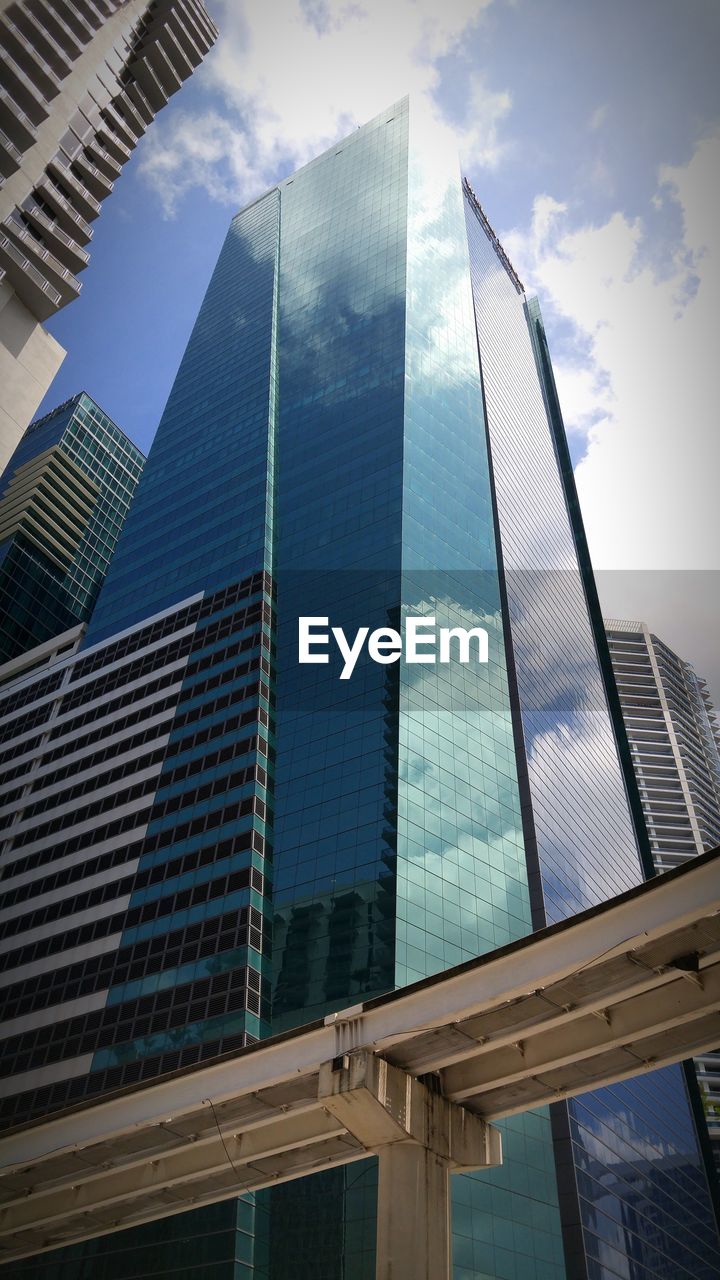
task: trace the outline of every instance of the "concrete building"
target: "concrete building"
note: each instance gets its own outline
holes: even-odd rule
[[[87,394],[81,393],[30,425],[0,480],[0,664],[16,657],[89,619],[116,545],[146,457]]]
[[[81,285],[77,277],[87,264],[93,223],[128,158],[154,117],[198,66],[218,35],[200,0],[2,0],[0,7],[0,457],[0,468],[4,467],[48,389],[65,353],[43,326],[49,318],[79,295]]]
[[[199,1062],[473,959],[638,885],[644,876],[647,840],[583,535],[541,318],[452,158],[428,154],[419,119],[404,99],[247,206],[232,221],[88,629],[67,637],[68,650],[31,670],[0,669],[2,929],[1,1123],[9,1125]],[[454,1180],[455,1275],[466,1280],[603,1280],[630,1276],[719,1280],[720,1252],[707,1181],[682,1068],[671,1066],[502,1121],[505,1164]],[[178,1276],[185,1280],[366,1280],[374,1274],[377,1163],[370,1159],[255,1196],[157,1222],[15,1265],[12,1280]],[[342,662],[298,663],[298,617],[326,617],[343,630],[399,628],[418,614],[443,626],[487,629],[489,662],[376,663],[366,651],[349,680],[340,680]],[[643,1176],[630,1186],[621,1171],[640,1162]]]
[[[656,868],[660,873],[720,844],[720,730],[705,680],[644,623],[612,619],[606,621],[609,647]],[[716,1165],[720,1172],[720,1051],[695,1061]]]

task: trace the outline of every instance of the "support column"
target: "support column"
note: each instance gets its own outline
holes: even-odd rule
[[[377,1221],[376,1280],[451,1280],[450,1183],[449,1163],[418,1143],[396,1143],[380,1148]]]
[[[319,1080],[319,1101],[369,1152],[379,1156],[376,1280],[450,1280],[450,1172],[485,1168],[502,1162],[501,1134],[476,1115],[451,1102],[395,1066],[366,1051],[356,1051],[322,1065]]]

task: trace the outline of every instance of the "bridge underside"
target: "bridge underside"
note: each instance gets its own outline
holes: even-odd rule
[[[588,912],[426,981],[241,1051],[8,1132],[0,1138],[0,1261],[9,1261],[163,1217],[376,1154],[380,1160],[377,1275],[385,1280],[440,1280],[449,1274],[449,1173],[499,1164],[502,1149],[491,1121],[710,1050],[720,1043],[720,851],[716,851]]]

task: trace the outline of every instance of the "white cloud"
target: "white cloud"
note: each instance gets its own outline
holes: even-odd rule
[[[159,194],[167,214],[172,216],[183,193],[192,186],[204,186],[213,198],[237,204],[252,198],[275,180],[279,170],[293,169],[409,92],[430,100],[438,82],[437,60],[454,50],[493,0],[391,0],[362,0],[361,4],[336,0],[283,0],[271,5],[264,0],[219,0],[213,11],[222,33],[216,47],[195,79],[222,99],[223,115],[212,109],[189,114],[180,106],[159,119],[146,142],[140,170]],[[512,104],[508,92],[492,90],[476,73],[466,81],[467,119],[454,133],[456,147],[478,165],[495,166],[505,151],[499,129]]]
[[[526,282],[536,289],[550,316],[573,324],[581,357],[557,363],[558,388],[570,428],[586,434],[587,452],[575,471],[594,562],[599,568],[716,568],[720,531],[718,494],[718,405],[720,401],[720,363],[717,352],[717,300],[720,281],[720,134],[701,141],[687,165],[660,171],[658,194],[682,214],[682,232],[660,271],[648,265],[651,240],[645,223],[616,211],[603,225],[570,226],[570,211],[545,195],[538,199],[529,233],[513,233],[504,239]]]

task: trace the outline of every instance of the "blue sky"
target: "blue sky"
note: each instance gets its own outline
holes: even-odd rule
[[[421,95],[456,138],[468,176],[522,276],[542,300],[595,564],[611,570],[717,570],[720,527],[717,511],[719,364],[715,300],[720,282],[720,6],[716,0],[404,0],[264,0],[205,0],[222,34],[202,68],[161,114],[132,158],[98,221],[81,298],[48,326],[70,353],[43,407],[49,408],[81,387],[90,392],[142,448],[148,449],[230,217],[241,204],[408,91]]]

